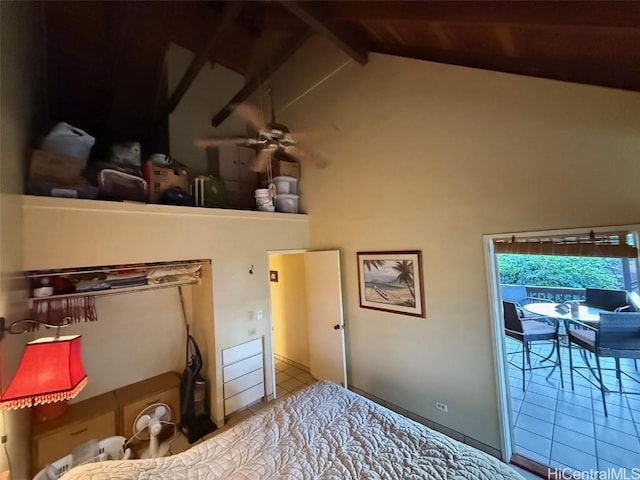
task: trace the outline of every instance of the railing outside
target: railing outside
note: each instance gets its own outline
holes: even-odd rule
[[[585,288],[546,287],[540,286],[526,286],[527,294],[528,297],[537,298],[548,300],[558,303],[572,302],[577,301],[585,301]]]

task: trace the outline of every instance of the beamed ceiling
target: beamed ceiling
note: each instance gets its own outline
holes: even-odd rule
[[[232,110],[234,104],[245,100],[258,86],[258,81],[279,68],[313,33],[322,35],[360,64],[367,64],[369,51],[450,64],[599,86],[640,91],[640,1],[546,1],[321,1],[315,2],[275,1],[161,1],[45,2],[49,120],[63,120],[102,136],[137,138],[144,142],[167,133],[167,116],[176,106],[202,67],[208,62],[232,69],[245,77],[246,84],[212,120],[213,126],[221,123]],[[195,53],[195,57],[175,91],[167,92],[166,52],[170,41]],[[265,48],[267,32],[280,35],[280,47]]]

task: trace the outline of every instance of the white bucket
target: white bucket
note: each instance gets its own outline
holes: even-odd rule
[[[273,178],[273,182],[275,185],[277,194],[297,194],[297,179],[293,177],[287,176],[278,176]]]
[[[259,189],[255,190],[255,194],[256,204],[257,210],[262,211],[268,211],[273,212],[275,209],[270,193],[269,188],[265,189]]]

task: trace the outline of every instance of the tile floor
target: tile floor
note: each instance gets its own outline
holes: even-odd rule
[[[569,468],[580,471],[592,469],[601,470],[624,467],[629,468],[640,467],[640,395],[627,395],[618,393],[615,372],[604,372],[605,384],[613,391],[606,395],[608,418],[604,414],[600,391],[585,380],[574,374],[575,390],[571,390],[569,371],[568,349],[562,346],[564,389],[560,388],[559,369],[555,370],[550,378],[546,379],[549,368],[526,373],[526,387],[523,393],[521,372],[513,366],[509,366],[509,374],[516,452],[553,468]],[[622,360],[622,369],[640,380],[640,372],[636,371],[632,360]],[[640,393],[640,384],[625,379],[622,386],[629,391]],[[507,338],[507,353],[521,349],[520,343]],[[538,345],[533,348],[539,353],[547,354],[551,349],[545,345]],[[574,366],[583,365],[581,357],[573,352]],[[603,359],[602,368],[613,366],[613,359]],[[521,355],[512,355],[511,360],[518,365],[521,361]],[[532,366],[540,365],[540,359],[532,357]]]

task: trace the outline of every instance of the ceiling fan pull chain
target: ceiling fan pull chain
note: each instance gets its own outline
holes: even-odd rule
[[[272,171],[272,163],[271,161],[273,156],[273,152],[269,152],[267,162],[266,169],[268,182],[269,196],[270,199],[273,204],[276,194],[276,190],[274,182],[273,184]]]

